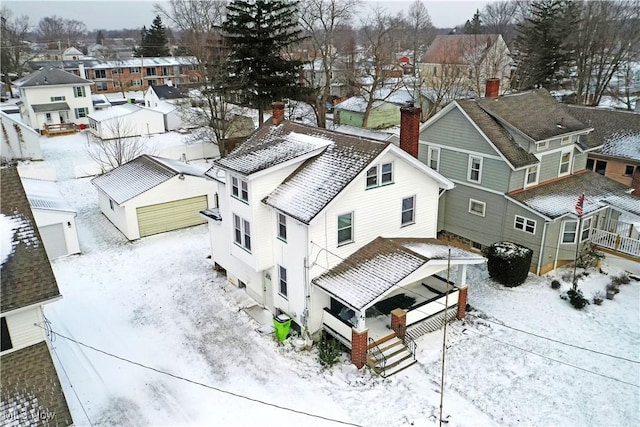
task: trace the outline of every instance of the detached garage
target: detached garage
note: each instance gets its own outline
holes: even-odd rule
[[[179,161],[143,155],[92,180],[98,191],[101,211],[130,241],[146,236],[202,224],[207,222],[198,212],[215,206],[215,197],[216,185],[203,174],[208,168],[184,163]]]
[[[75,217],[76,213],[62,196],[55,182],[31,179],[22,179],[23,186],[33,213],[39,231],[49,259],[80,253]]]

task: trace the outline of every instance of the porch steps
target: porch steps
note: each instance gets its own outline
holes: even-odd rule
[[[434,331],[441,329],[443,326],[444,311],[413,325],[407,327],[406,332],[411,338],[415,340],[420,337]],[[447,322],[450,322],[456,318],[457,312],[457,305],[449,308],[447,311]]]
[[[400,339],[393,337],[392,339],[388,339],[378,344],[378,347],[384,356],[384,359],[379,356],[376,360],[370,356],[368,358],[368,365],[377,373],[385,378],[397,373],[407,368],[416,363],[413,356]]]

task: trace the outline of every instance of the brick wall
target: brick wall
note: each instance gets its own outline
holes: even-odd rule
[[[358,331],[354,328],[352,328],[352,336],[351,345],[352,343],[351,357],[352,363],[359,369],[363,367],[366,363],[367,359],[368,347],[368,330]]]
[[[464,286],[459,288],[458,301],[457,319],[462,319],[465,317],[467,301],[468,291],[468,286]]]
[[[405,335],[406,331],[406,311],[402,309],[398,308],[391,311],[391,328],[395,333],[398,338],[403,339]]]

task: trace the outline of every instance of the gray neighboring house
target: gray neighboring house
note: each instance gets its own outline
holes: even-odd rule
[[[567,107],[558,103],[544,88],[506,96],[454,101],[425,123],[420,129],[419,159],[455,183],[455,189],[445,192],[439,213],[439,236],[479,250],[495,242],[505,240],[521,244],[534,250],[530,272],[542,274],[574,260],[577,243],[583,248],[589,242],[640,260],[640,241],[620,234],[619,217],[640,217],[640,199],[630,194],[631,188],[586,169],[588,154],[601,147],[602,142],[592,136],[593,127],[580,121],[571,115]],[[576,214],[576,203],[581,194],[585,195],[582,220]],[[613,230],[602,225],[617,223]]]

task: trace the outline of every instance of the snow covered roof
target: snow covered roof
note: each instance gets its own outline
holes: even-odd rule
[[[268,121],[259,127],[246,141],[231,151],[229,155],[214,162],[216,166],[236,172],[246,176],[311,153],[330,145],[332,141],[326,137],[327,133],[318,128],[312,128],[286,121],[278,126],[272,126]]]
[[[385,103],[395,104],[399,106],[404,106],[408,105],[414,101],[413,92],[406,89],[401,89],[391,92],[390,88],[382,88],[375,93],[377,100],[373,103],[372,108],[376,108]],[[363,112],[366,110],[367,102],[362,96],[353,96],[340,103],[335,104],[334,109],[351,111],[356,112]]]
[[[205,178],[206,167],[188,164],[178,161],[152,156],[144,154],[104,174],[93,179],[91,182],[119,205],[180,174]]]
[[[34,72],[14,82],[13,85],[17,87],[39,87],[59,85],[82,85],[93,84],[93,82],[82,78],[73,74],[55,67],[47,67]]]
[[[354,136],[362,137],[376,140],[381,141],[387,141],[395,135],[385,132],[372,130],[364,128],[341,124],[332,129],[336,132]]]
[[[112,68],[135,67],[169,66],[180,65],[193,65],[197,64],[197,59],[192,56],[171,56],[167,57],[128,57],[120,59],[99,59],[87,58],[76,60],[64,60],[63,65],[65,69],[78,69],[79,64],[83,64],[86,69],[105,69]],[[44,67],[60,67],[60,61],[29,61],[28,65],[33,69]]]
[[[110,103],[107,97],[103,94],[92,94],[92,102],[94,106],[106,106],[110,105]]]
[[[42,303],[60,296],[59,290],[45,250],[19,176],[15,167],[2,167],[0,171],[0,198],[2,202],[0,206],[1,221],[0,222],[2,236],[1,295],[0,312],[5,312],[35,304]]]
[[[168,113],[177,109],[177,106],[169,102],[163,101],[159,101],[155,107],[149,108],[163,113],[164,114]]]
[[[484,262],[484,258],[478,254],[450,245],[440,240],[427,238],[386,238],[378,237],[348,257],[335,267],[312,280],[312,283],[351,307],[358,310],[364,309],[370,306],[400,283],[406,277],[433,260],[446,260],[451,249],[451,264],[475,264]]]
[[[578,197],[582,194],[586,195],[583,206],[583,215],[587,215],[607,206],[613,207],[640,216],[640,198],[627,193],[631,189],[626,186],[592,171],[587,170],[558,180],[508,194],[507,197],[525,205],[536,212],[550,219],[554,219],[571,214],[575,214],[575,207]]]
[[[22,181],[28,200],[32,209],[40,209],[61,211],[74,212],[75,211],[61,194],[55,182],[33,179],[28,179],[24,178]]]
[[[47,425],[68,426],[74,424],[47,344],[44,340],[40,342],[2,356],[1,360],[2,370],[2,400],[0,404],[0,410],[5,418],[3,425],[9,426],[28,425]],[[45,414],[53,417],[51,422],[42,421]]]
[[[141,111],[142,107],[134,104],[123,104],[114,106],[101,110],[97,110],[92,113],[87,116],[94,120],[99,122],[135,113]]]
[[[567,105],[570,113],[589,126],[594,127],[594,131],[586,136],[595,140],[593,144],[602,145],[598,153],[603,155],[640,161],[640,113],[634,112],[614,110],[605,110],[597,108]]]
[[[497,98],[482,98],[474,100],[477,104],[497,121],[507,123],[534,141],[540,141],[556,137],[573,132],[586,130],[590,128],[571,115],[566,106],[555,100],[546,89],[537,89],[530,91],[508,95],[504,95]]]

